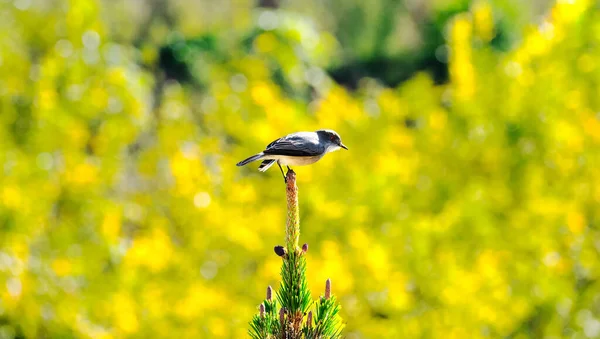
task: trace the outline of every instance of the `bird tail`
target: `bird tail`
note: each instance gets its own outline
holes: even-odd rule
[[[239,166],[243,166],[253,161],[259,160],[264,154],[261,152],[246,159],[237,163],[236,165]]]
[[[277,160],[271,159],[267,160],[263,160],[261,164],[258,169],[259,171],[264,172],[270,168],[276,161]]]

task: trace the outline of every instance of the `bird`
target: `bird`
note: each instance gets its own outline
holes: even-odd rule
[[[325,154],[341,149],[349,150],[342,142],[338,133],[330,129],[321,129],[313,132],[296,132],[277,139],[267,145],[264,151],[249,157],[237,163],[236,166],[243,166],[254,161],[262,160],[258,170],[264,172],[270,168],[273,164],[277,163],[286,182],[286,178],[282,166],[286,166],[288,171],[291,170],[289,166],[296,166],[309,165],[314,163],[321,159]]]

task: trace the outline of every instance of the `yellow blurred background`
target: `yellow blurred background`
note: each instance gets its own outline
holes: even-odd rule
[[[315,299],[330,276],[341,305],[347,338],[600,338],[600,4],[592,0],[533,1],[493,0],[262,1],[70,0],[0,0],[0,338],[243,338],[268,285],[278,286],[281,260],[273,253],[273,246],[284,243],[286,193],[277,167],[259,174],[256,163],[239,169],[234,163],[257,152],[274,139],[291,132],[327,128],[336,130],[350,150],[337,152],[308,167],[296,167],[300,192],[301,242],[308,242],[308,282]]]

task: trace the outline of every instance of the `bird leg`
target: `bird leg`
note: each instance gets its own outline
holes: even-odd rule
[[[286,176],[287,179],[287,176],[291,170],[292,173],[294,173],[294,172],[290,167],[286,165],[287,169]]]
[[[284,182],[287,183],[287,179],[285,174],[278,160],[277,163],[280,169],[284,179]],[[289,170],[289,167],[288,168]]]

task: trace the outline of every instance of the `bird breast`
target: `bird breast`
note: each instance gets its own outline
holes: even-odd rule
[[[314,163],[321,159],[323,155],[313,156],[284,156],[279,155],[273,156],[268,158],[277,159],[279,163],[283,166],[300,166],[309,165]]]

